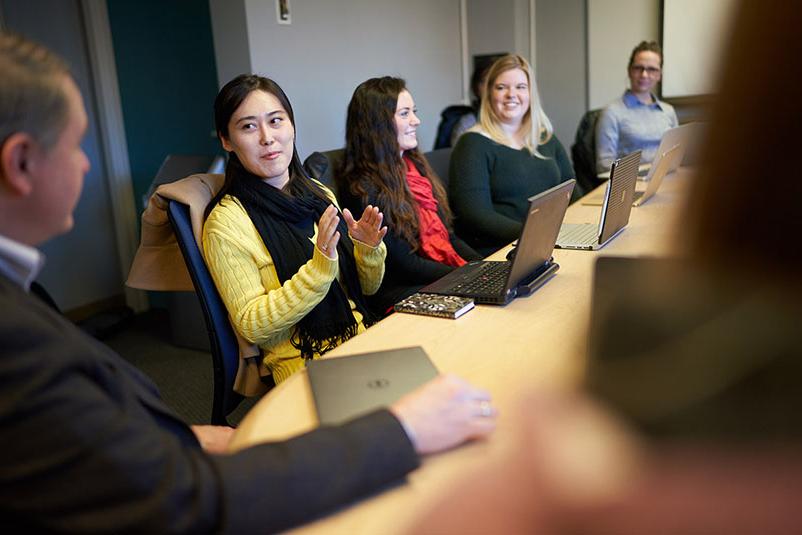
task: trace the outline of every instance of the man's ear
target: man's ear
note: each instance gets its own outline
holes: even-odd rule
[[[0,149],[0,189],[14,196],[28,196],[34,187],[29,173],[31,160],[34,155],[35,142],[29,134],[23,133],[16,133],[7,138]]]

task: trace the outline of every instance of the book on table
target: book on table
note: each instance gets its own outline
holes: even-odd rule
[[[430,294],[426,293],[415,293],[394,305],[394,311],[399,312],[455,319],[466,313],[474,307],[474,300],[470,298],[455,296]]]

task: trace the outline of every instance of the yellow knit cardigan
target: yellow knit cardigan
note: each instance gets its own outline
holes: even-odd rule
[[[325,255],[315,246],[312,258],[281,286],[270,254],[243,206],[233,197],[226,195],[210,214],[204,225],[202,234],[203,252],[207,265],[230,315],[233,325],[242,336],[260,347],[265,364],[279,383],[304,366],[299,350],[292,346],[290,339],[298,322],[324,298],[333,280],[339,277],[338,263]],[[386,248],[383,242],[375,248],[352,239],[359,280],[364,294],[371,295],[377,291],[383,278]],[[350,302],[360,332],[364,331],[361,314],[356,311],[354,302]],[[310,238],[314,244],[318,233],[315,224],[315,235]],[[327,191],[333,202],[337,203],[332,193]]]

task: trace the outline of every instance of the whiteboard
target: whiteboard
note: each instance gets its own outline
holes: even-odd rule
[[[663,0],[663,48],[664,56],[663,67],[662,96],[670,98],[712,94],[717,79],[722,47],[728,36],[736,0]]]

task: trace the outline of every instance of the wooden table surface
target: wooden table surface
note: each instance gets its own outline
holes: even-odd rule
[[[326,358],[408,346],[422,346],[441,372],[452,372],[491,392],[494,404],[500,411],[497,430],[490,439],[425,458],[422,467],[409,475],[406,483],[300,528],[299,532],[366,534],[394,532],[403,529],[405,520],[421,510],[458,475],[475,464],[505,448],[513,441],[519,398],[537,388],[561,389],[577,387],[582,374],[586,349],[594,262],[599,255],[619,256],[664,255],[672,250],[675,225],[690,172],[682,170],[667,177],[656,195],[643,206],[633,208],[627,229],[600,251],[554,250],[554,258],[561,265],[557,275],[531,296],[517,299],[505,307],[481,305],[456,320],[396,313],[327,354]],[[250,411],[237,430],[233,440],[233,448],[239,448],[262,441],[285,439],[316,427],[317,419],[306,373],[302,370],[272,390]],[[579,201],[568,208],[565,222],[598,222],[600,207],[583,205]],[[490,258],[503,259],[503,250]]]

